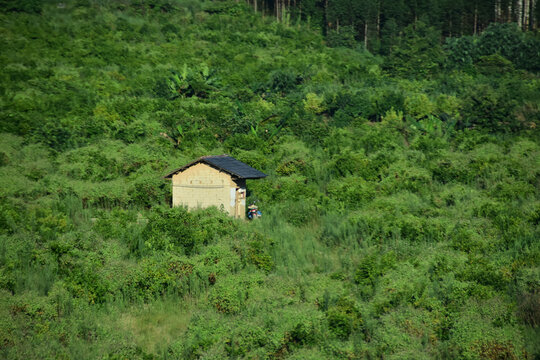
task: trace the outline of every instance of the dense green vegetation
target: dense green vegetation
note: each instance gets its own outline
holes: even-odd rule
[[[356,33],[325,31],[302,17],[278,22],[239,2],[140,1],[1,2],[0,25],[0,287],[0,357],[8,359],[212,359],[235,358],[284,359],[428,359],[534,359],[540,357],[540,116],[539,39],[511,24],[491,24],[481,34],[441,40],[436,25],[420,19],[379,40],[388,50],[366,51]],[[264,218],[250,223],[231,219],[216,209],[192,211],[170,207],[170,185],[161,176],[201,155],[228,153],[270,175],[267,179],[248,182],[249,198],[260,206]]]

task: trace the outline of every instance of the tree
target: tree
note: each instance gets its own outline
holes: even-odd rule
[[[494,23],[487,28],[478,39],[477,49],[479,55],[486,55],[499,54],[514,63],[518,67],[533,71],[540,71],[540,65],[539,55],[540,49],[540,40],[532,36],[523,33],[516,24],[498,24]]]
[[[429,27],[424,23],[419,21],[415,24],[411,24],[405,28],[402,36],[400,37],[399,44],[393,47],[390,55],[385,64],[385,68],[398,75],[421,76],[433,75],[438,71],[443,61],[443,52],[440,43],[440,36],[438,31],[434,27]]]

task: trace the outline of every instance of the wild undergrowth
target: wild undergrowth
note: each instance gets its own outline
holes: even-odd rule
[[[327,40],[307,22],[279,23],[236,2],[184,1],[90,2],[68,1],[24,7],[1,7],[0,158],[0,356],[9,359],[330,359],[430,359],[532,359],[539,356],[540,292],[540,205],[539,80],[537,74],[516,68],[497,53],[460,68],[454,48],[444,49],[445,64],[438,74],[411,71],[409,58],[376,56],[361,48],[326,47]],[[232,219],[218,209],[170,208],[171,185],[161,177],[201,155],[229,154],[269,175],[266,179],[248,181],[248,202],[255,201],[262,211],[262,219],[251,222]],[[402,53],[420,46],[421,33],[405,34]],[[408,28],[407,32],[427,31],[419,21],[418,29]]]

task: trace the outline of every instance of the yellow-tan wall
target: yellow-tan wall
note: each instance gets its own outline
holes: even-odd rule
[[[173,206],[179,206],[184,205],[191,209],[196,208],[203,208],[213,206],[223,209],[232,216],[239,217],[244,217],[245,213],[245,181],[236,181],[228,174],[203,163],[199,163],[190,167],[183,171],[172,176],[172,202]],[[241,193],[244,190],[244,199],[241,199]]]

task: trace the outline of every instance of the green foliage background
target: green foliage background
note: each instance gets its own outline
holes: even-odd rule
[[[0,7],[0,232],[0,356],[7,359],[220,359],[224,358],[293,359],[426,359],[532,359],[540,356],[540,142],[540,79],[532,62],[537,39],[510,25],[492,25],[476,37],[448,38],[443,45],[435,29],[419,21],[405,28],[381,57],[356,46],[355,38],[329,33],[325,38],[307,22],[278,22],[255,13],[242,3],[223,1],[143,1],[123,2],[83,1],[6,3]],[[249,198],[262,208],[263,219],[250,223],[231,219],[216,208],[191,211],[170,207],[170,185],[161,176],[202,155],[227,153],[270,175],[266,179],[248,182]]]

